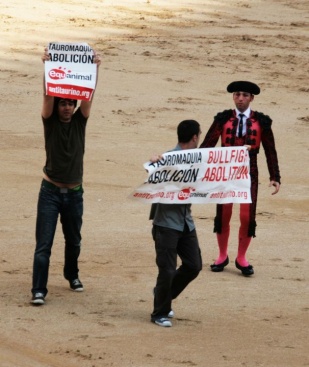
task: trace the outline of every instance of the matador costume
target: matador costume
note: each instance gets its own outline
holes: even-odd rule
[[[202,143],[200,148],[204,148],[215,147],[220,137],[222,147],[241,146],[247,145],[249,147],[251,186],[251,193],[252,203],[248,204],[240,204],[240,225],[238,235],[238,253],[235,262],[236,267],[241,270],[243,275],[248,276],[254,274],[253,267],[245,260],[245,255],[251,240],[255,236],[256,222],[256,210],[258,190],[258,173],[257,156],[262,145],[265,152],[270,178],[277,191],[279,190],[280,180],[280,176],[277,155],[273,133],[271,128],[272,120],[267,116],[260,112],[252,111],[249,107],[254,95],[260,93],[260,89],[256,84],[245,81],[237,81],[228,85],[227,91],[231,93],[236,93],[233,97],[237,109],[226,110],[217,114]],[[214,225],[214,232],[216,232],[220,254],[216,262],[211,266],[211,270],[215,272],[223,271],[224,267],[229,263],[227,252],[233,204],[217,204]],[[243,117],[245,117],[245,129],[243,129]],[[240,106],[243,111],[239,110]]]

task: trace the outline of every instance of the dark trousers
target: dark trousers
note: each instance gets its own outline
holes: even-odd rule
[[[69,280],[78,279],[78,258],[80,253],[81,241],[81,233],[83,209],[83,190],[81,187],[78,191],[70,190],[66,193],[62,193],[59,189],[51,184],[44,186],[44,180],[40,190],[37,208],[36,235],[36,246],[34,254],[32,293],[40,292],[46,295],[48,291],[47,286],[50,258],[59,214],[65,241],[64,260],[64,277]]]
[[[158,273],[156,285],[154,291],[154,308],[151,316],[152,320],[167,316],[171,309],[172,300],[176,298],[186,287],[191,281],[197,277],[202,268],[202,261],[201,254],[195,228],[191,233],[187,227],[183,232],[167,228],[154,225],[152,230],[155,243],[156,257],[156,263],[158,267]],[[180,258],[182,263],[177,270],[177,254]]]

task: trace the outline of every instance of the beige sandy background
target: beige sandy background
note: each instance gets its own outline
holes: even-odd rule
[[[0,130],[1,203],[0,218],[0,367],[176,367],[207,366],[230,367],[309,367],[308,346],[308,128],[309,122],[308,97],[309,5],[307,0],[240,0],[144,1],[10,0],[0,0],[1,121]],[[239,208],[235,207],[229,254],[232,261],[223,273],[213,273],[208,269],[218,253],[213,227],[214,205],[195,205],[193,209],[202,251],[204,268],[200,275],[174,303],[175,318],[171,329],[164,329],[151,324],[152,292],[157,272],[148,218],[149,206],[126,199],[128,194],[144,181],[145,175],[142,165],[152,154],[173,148],[176,142],[176,126],[182,119],[193,118],[199,121],[205,134],[216,112],[233,107],[231,95],[225,92],[227,83],[239,79],[247,79],[258,83],[263,90],[251,107],[272,117],[283,183],[279,195],[271,196],[263,149],[259,155],[260,177],[257,236],[249,249],[248,256],[255,269],[254,277],[244,278],[234,266]],[[30,295],[37,198],[45,156],[41,118],[43,64],[40,59],[44,46],[51,41],[86,42],[99,51],[103,60],[87,133],[85,164],[85,207],[80,275],[86,290],[79,294],[70,291],[62,276],[63,244],[61,229],[58,225],[51,261],[48,296],[43,307],[30,306]]]

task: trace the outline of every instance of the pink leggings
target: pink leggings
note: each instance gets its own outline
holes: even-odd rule
[[[245,256],[248,248],[250,244],[252,237],[248,237],[248,230],[250,219],[250,204],[240,204],[240,223],[238,239],[238,245],[237,262],[242,266],[248,266],[249,262],[247,261]],[[232,214],[233,204],[232,203],[228,204],[222,204],[222,223],[221,234],[217,233],[217,238],[219,249],[219,256],[215,262],[217,264],[224,262],[228,255],[228,243],[230,231],[230,221]]]

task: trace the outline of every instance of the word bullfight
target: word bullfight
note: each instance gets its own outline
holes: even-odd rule
[[[246,162],[248,158],[248,151],[246,150],[238,150],[232,149],[234,150],[224,150],[226,151],[220,150],[216,151],[210,150],[209,152],[209,156],[207,162],[208,164],[227,163],[239,163]]]

